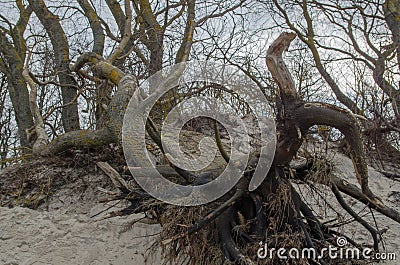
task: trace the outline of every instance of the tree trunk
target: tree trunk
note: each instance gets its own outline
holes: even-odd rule
[[[0,33],[0,45],[2,48],[2,52],[4,56],[4,61],[0,58],[0,68],[2,72],[6,74],[8,86],[8,90],[15,114],[18,130],[19,138],[21,146],[26,147],[30,146],[27,136],[27,130],[34,126],[33,119],[29,106],[27,85],[22,76],[23,66],[23,61],[26,54],[19,54],[15,48],[11,45],[6,36]]]
[[[57,74],[61,88],[63,104],[69,104],[62,109],[62,121],[64,129],[67,132],[79,129],[80,128],[79,121],[78,108],[76,99],[77,89],[77,83],[73,76],[69,68],[70,61],[69,56],[69,47],[67,39],[57,16],[51,13],[46,6],[43,0],[28,0],[40,21],[50,38],[53,48]]]

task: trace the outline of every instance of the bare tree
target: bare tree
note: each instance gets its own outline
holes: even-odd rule
[[[166,66],[189,61],[192,57],[218,60],[237,67],[259,87],[274,108],[277,134],[275,155],[271,168],[264,172],[267,177],[255,191],[249,191],[248,187],[260,156],[259,149],[252,152],[245,172],[234,188],[220,199],[207,205],[189,208],[168,205],[152,198],[137,185],[129,186],[117,171],[104,162],[96,164],[111,177],[120,193],[110,195],[109,201],[126,199],[131,205],[113,215],[151,212],[152,218],[163,225],[162,239],[168,258],[173,259],[189,255],[189,264],[232,262],[250,264],[257,263],[252,258],[259,241],[269,242],[277,246],[285,246],[287,238],[293,246],[320,248],[333,244],[335,236],[345,236],[319,220],[312,208],[294,187],[294,182],[310,186],[317,184],[329,188],[343,209],[371,234],[374,251],[378,253],[381,233],[350,207],[343,198],[345,194],[400,224],[400,213],[383,203],[369,187],[367,159],[363,138],[374,123],[374,117],[381,115],[385,123],[373,130],[382,133],[398,133],[399,87],[391,81],[391,75],[398,77],[398,1],[374,2],[350,1],[345,5],[337,1],[276,1],[271,2],[170,0],[166,1],[130,0],[104,0],[108,9],[103,11],[91,1],[77,0],[76,5],[51,6],[42,0],[30,0],[26,7],[22,1],[15,1],[21,18],[14,25],[3,15],[0,31],[0,69],[4,76],[13,105],[22,144],[32,142],[32,157],[55,157],[68,150],[101,147],[121,143],[124,114],[130,100],[140,100],[153,94],[151,83],[148,95],[142,95],[132,98],[140,83]],[[168,110],[184,98],[205,93],[221,98],[240,109],[248,111],[248,106],[240,97],[227,87],[199,82],[189,85],[184,89],[174,88],[162,97],[147,120],[146,131],[150,143],[158,149],[164,164],[159,166],[161,174],[185,185],[199,185],[214,179],[230,159],[228,150],[222,142],[223,129],[215,121],[213,131],[222,159],[215,170],[206,170],[200,174],[194,174],[173,164],[168,153],[163,150],[159,126],[164,120]],[[333,174],[331,166],[312,154],[300,165],[291,164],[309,135],[315,133],[315,128],[334,128],[347,146],[359,186],[351,184]],[[271,12],[271,25],[260,25],[260,33],[273,31],[282,20],[292,32],[270,33],[274,40],[266,47],[253,51],[255,38],[246,27],[251,17],[258,10]],[[362,78],[355,76],[368,92],[356,88],[357,96],[347,95],[330,66],[343,60],[351,62]],[[283,55],[296,37],[308,48],[314,65],[293,64],[292,70]],[[318,72],[340,103],[339,107],[331,100],[319,94],[320,102],[311,101],[311,96],[321,85],[314,75]],[[86,105],[96,124],[80,131],[80,104]],[[317,30],[316,23],[323,19],[340,30],[341,34],[325,36]],[[45,92],[55,88],[61,91],[61,102],[53,107],[44,102]],[[51,43],[51,49],[42,55],[36,29],[42,27],[47,34],[43,41],[44,45]],[[64,133],[60,133],[50,119],[61,110]],[[398,146],[387,137],[379,142],[399,154]],[[65,25],[71,21],[84,21],[82,28],[70,28]],[[374,84],[370,84],[359,63],[370,71]],[[391,104],[379,112],[367,107],[380,104]],[[343,46],[336,46],[325,39],[337,38]],[[377,98],[373,85],[386,97],[382,100]],[[378,48],[376,39],[385,40],[389,44]],[[38,18],[40,25],[32,25],[32,13]],[[353,246],[360,248],[360,244],[347,237]],[[366,106],[368,96],[377,101]],[[49,70],[42,60],[51,61]],[[363,45],[359,44],[358,35],[363,36]],[[300,45],[300,55],[307,49]],[[74,38],[83,42],[79,45],[74,42]],[[29,138],[24,134],[26,129],[30,131]],[[313,173],[323,177],[310,178]],[[363,122],[363,131],[359,125],[360,118]],[[327,259],[321,259],[321,263],[330,263]],[[302,262],[317,262],[311,259]],[[322,169],[315,166],[323,164]]]

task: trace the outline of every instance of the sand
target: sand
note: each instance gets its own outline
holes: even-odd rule
[[[93,214],[100,212],[106,206],[97,202],[98,193],[97,188],[102,183],[101,177],[89,174],[85,181],[88,185],[83,188],[76,182],[66,185],[55,193],[48,202],[37,210],[19,207],[10,208],[6,207],[0,207],[0,264],[102,264],[161,264],[160,249],[151,249],[151,244],[155,239],[160,227],[156,225],[136,224],[130,229],[125,228],[138,216],[118,217],[102,220],[103,215],[91,218]],[[369,168],[371,189],[389,205],[400,211],[400,199],[392,194],[400,191],[400,183],[384,177],[373,168]],[[375,217],[379,229],[388,229],[384,236],[384,241],[387,252],[394,252],[400,256],[400,225],[376,212]],[[356,183],[354,176],[351,160],[343,155],[336,153],[333,158],[336,165],[335,174],[346,179],[350,182]],[[347,235],[356,240],[363,240],[370,241],[370,234],[357,223],[351,223],[345,227]],[[373,216],[369,213],[369,209],[364,209],[363,205],[351,199],[346,198],[349,203],[358,211],[366,214],[365,218],[373,223]],[[322,218],[328,220],[336,216],[332,213],[321,208],[319,213]],[[328,189],[325,194],[327,201],[335,205],[335,200]],[[302,191],[304,196],[311,198],[311,194],[301,187],[297,188]],[[147,257],[148,249],[153,250],[154,256]],[[394,260],[383,264],[397,264]],[[344,214],[343,210],[339,211]]]
[[[38,264],[157,264],[147,262],[144,257],[146,248],[151,246],[152,235],[158,231],[158,227],[140,224],[135,225],[134,229],[127,231],[122,230],[124,224],[128,223],[133,218],[115,218],[108,220],[93,222],[87,215],[79,214],[65,214],[58,212],[49,212],[39,211],[18,207],[12,209],[0,208],[0,221],[2,226],[0,233],[0,264],[19,264],[23,265]]]

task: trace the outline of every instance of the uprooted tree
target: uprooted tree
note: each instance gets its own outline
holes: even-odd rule
[[[113,180],[120,192],[110,195],[109,200],[128,200],[131,206],[113,215],[146,213],[146,219],[163,224],[162,243],[169,259],[190,257],[185,262],[210,264],[227,261],[255,265],[259,241],[279,247],[289,246],[321,248],[334,243],[337,236],[347,237],[320,221],[314,210],[292,185],[296,182],[311,183],[329,187],[340,205],[371,234],[373,251],[380,252],[381,231],[366,221],[345,202],[343,194],[351,197],[400,224],[400,213],[384,204],[369,187],[365,138],[380,143],[375,148],[377,155],[383,149],[393,161],[399,158],[398,143],[385,135],[399,134],[398,101],[399,97],[398,85],[388,79],[398,80],[398,62],[393,65],[393,61],[399,53],[399,33],[394,24],[398,25],[399,1],[391,0],[365,7],[355,2],[349,7],[311,1],[296,1],[291,5],[300,7],[306,22],[305,33],[291,21],[292,15],[275,0],[270,14],[280,14],[293,33],[281,33],[268,47],[265,61],[271,76],[264,76],[260,66],[252,65],[251,57],[242,61],[233,55],[236,48],[246,48],[243,39],[247,31],[236,22],[246,22],[246,13],[268,4],[242,1],[202,3],[190,0],[151,3],[147,1],[124,1],[123,8],[118,1],[105,0],[110,12],[101,15],[89,1],[83,0],[65,8],[48,8],[43,0],[29,0],[26,6],[22,0],[14,2],[21,16],[15,23],[3,15],[0,31],[1,54],[0,68],[5,78],[17,121],[20,143],[25,148],[23,153],[32,157],[53,156],[70,149],[82,149],[121,143],[123,122],[125,110],[140,81],[154,74],[167,64],[184,62],[202,52],[207,58],[220,59],[225,63],[236,65],[261,88],[275,108],[277,139],[274,159],[265,179],[257,189],[250,193],[248,186],[259,156],[257,151],[251,153],[248,168],[236,186],[220,199],[207,205],[192,207],[171,206],[153,199],[136,185],[127,185],[125,180],[105,162],[98,164]],[[359,186],[351,184],[331,173],[332,168],[328,166],[317,173],[326,177],[310,178],[319,162],[316,156],[311,156],[301,164],[291,164],[308,135],[321,132],[315,126],[336,127],[340,139],[352,161]],[[192,186],[218,177],[218,170],[210,170],[195,174],[174,166],[163,152],[160,135],[160,126],[166,112],[183,99],[217,87],[196,85],[184,93],[178,90],[166,94],[161,103],[155,106],[146,126],[149,141],[160,150],[158,156],[166,157],[159,167],[161,175]],[[358,102],[360,96],[363,102],[368,100],[367,92],[353,99],[340,90],[340,85],[329,72],[319,53],[322,48],[350,56],[350,60],[367,64],[378,87],[383,95],[370,105]],[[306,100],[298,89],[283,56],[296,36],[307,46],[318,71],[343,107],[327,103],[328,99],[317,101]],[[360,55],[344,49],[328,47],[318,37],[309,12],[311,8],[324,10],[332,23],[336,23],[348,36],[350,44]],[[92,51],[87,51],[86,45],[71,47],[66,36],[73,39],[74,29],[65,30],[61,22],[75,15],[75,11],[88,20],[88,28],[80,27],[92,30]],[[389,28],[390,43],[379,51],[374,49],[371,39],[375,37],[369,28],[378,19]],[[78,108],[81,97],[92,104],[93,124],[80,131]],[[354,36],[353,18],[357,15],[365,19],[356,27],[368,36],[366,42],[377,55],[377,59],[362,50]],[[216,142],[224,161],[217,166],[223,168],[229,160],[229,146],[221,144],[220,126],[214,124]],[[215,35],[219,27],[218,20],[224,20],[230,31],[226,40]],[[60,88],[61,103],[47,97],[50,90],[45,87]],[[43,27],[36,30],[29,24],[33,13]],[[348,25],[341,27],[337,13],[343,12],[341,18],[348,21]],[[74,55],[77,60],[70,62],[72,48],[84,51]],[[329,264],[329,259],[313,260],[308,263]],[[55,106],[45,105],[45,99],[55,102]],[[350,243],[359,248],[359,243],[347,238]],[[31,34],[26,37],[25,31],[29,25]],[[201,37],[195,41],[196,29]],[[377,13],[369,15],[371,7]],[[375,107],[380,103],[382,108],[378,111]],[[107,21],[112,18],[114,22],[110,25]],[[119,34],[113,34],[115,26]],[[274,265],[278,260],[269,260]]]

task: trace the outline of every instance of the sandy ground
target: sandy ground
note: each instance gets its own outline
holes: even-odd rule
[[[89,217],[107,207],[97,202],[98,193],[97,188],[102,182],[96,174],[89,174],[83,178],[87,185],[83,188],[84,184],[70,183],[51,196],[51,200],[37,210],[19,207],[12,208],[0,207],[0,264],[116,264],[161,264],[159,249],[152,249],[155,254],[149,257],[146,255],[160,228],[155,225],[136,224],[127,231],[126,226],[139,216],[119,217],[100,221],[101,216],[94,218]],[[394,252],[400,256],[400,225],[377,213],[373,214],[361,204],[352,199],[346,198],[351,206],[373,224],[375,219],[379,230],[388,229],[383,238],[387,252]],[[400,210],[400,200],[391,193],[400,191],[400,183],[388,179],[372,168],[369,169],[371,189],[384,200],[387,204]],[[336,165],[336,174],[356,184],[351,160],[344,156],[336,153],[333,158]],[[363,242],[371,241],[369,233],[358,224],[353,222],[345,227],[347,235],[356,240]],[[313,198],[315,205],[331,204],[335,206],[335,200],[329,190],[322,194],[324,200],[302,187],[298,187],[302,195],[310,199]],[[333,211],[326,211],[326,207],[316,208],[319,216],[325,220],[330,220],[337,217]],[[399,264],[392,260],[383,264]]]
[[[134,218],[117,218],[95,222],[86,215],[82,214],[65,214],[58,212],[44,212],[18,207],[12,209],[0,208],[0,221],[2,225],[0,233],[0,264],[19,264],[23,265],[38,264],[157,264],[154,258],[149,260],[144,259],[146,249],[151,246],[152,234],[157,233],[158,227],[149,225],[137,224],[132,230],[124,231],[122,226]]]
[[[160,229],[159,225],[149,225],[138,223],[130,225],[134,220],[142,216],[136,215],[103,219],[107,212],[92,218],[110,205],[99,204],[98,199],[101,193],[96,189],[100,187],[112,189],[107,183],[108,178],[100,172],[96,174],[91,170],[84,171],[79,170],[68,172],[79,176],[73,176],[74,180],[64,185],[56,192],[51,195],[50,199],[36,210],[20,207],[9,208],[0,206],[0,265],[10,264],[29,265],[49,264],[53,265],[64,264],[97,264],[112,264],[116,265],[135,264],[160,264],[160,252],[151,247]],[[39,171],[54,174],[52,167]],[[110,210],[118,210],[125,206],[120,204]]]
[[[346,201],[352,208],[355,211],[366,220],[375,228],[379,231],[385,230],[380,245],[383,253],[396,253],[396,260],[386,260],[378,264],[386,264],[395,265],[399,264],[400,256],[400,224],[385,216],[375,211],[372,213],[370,209],[363,204],[352,198],[344,194],[342,194]],[[325,187],[320,187],[318,193],[311,191],[308,186],[298,185],[297,188],[300,192],[313,207],[322,221],[341,220],[338,213],[345,218],[341,221],[353,220],[337,202],[331,190]],[[372,167],[368,167],[370,189],[383,200],[386,205],[400,211],[400,182],[389,179],[384,176]],[[354,172],[352,161],[341,153],[333,152],[327,156],[334,162],[334,174],[338,177],[345,179],[350,183],[358,185]],[[357,242],[372,242],[372,238],[370,234],[362,225],[357,222],[350,222],[339,229],[339,231]],[[330,206],[334,207],[335,211],[329,210]],[[372,248],[372,245],[365,246]]]

